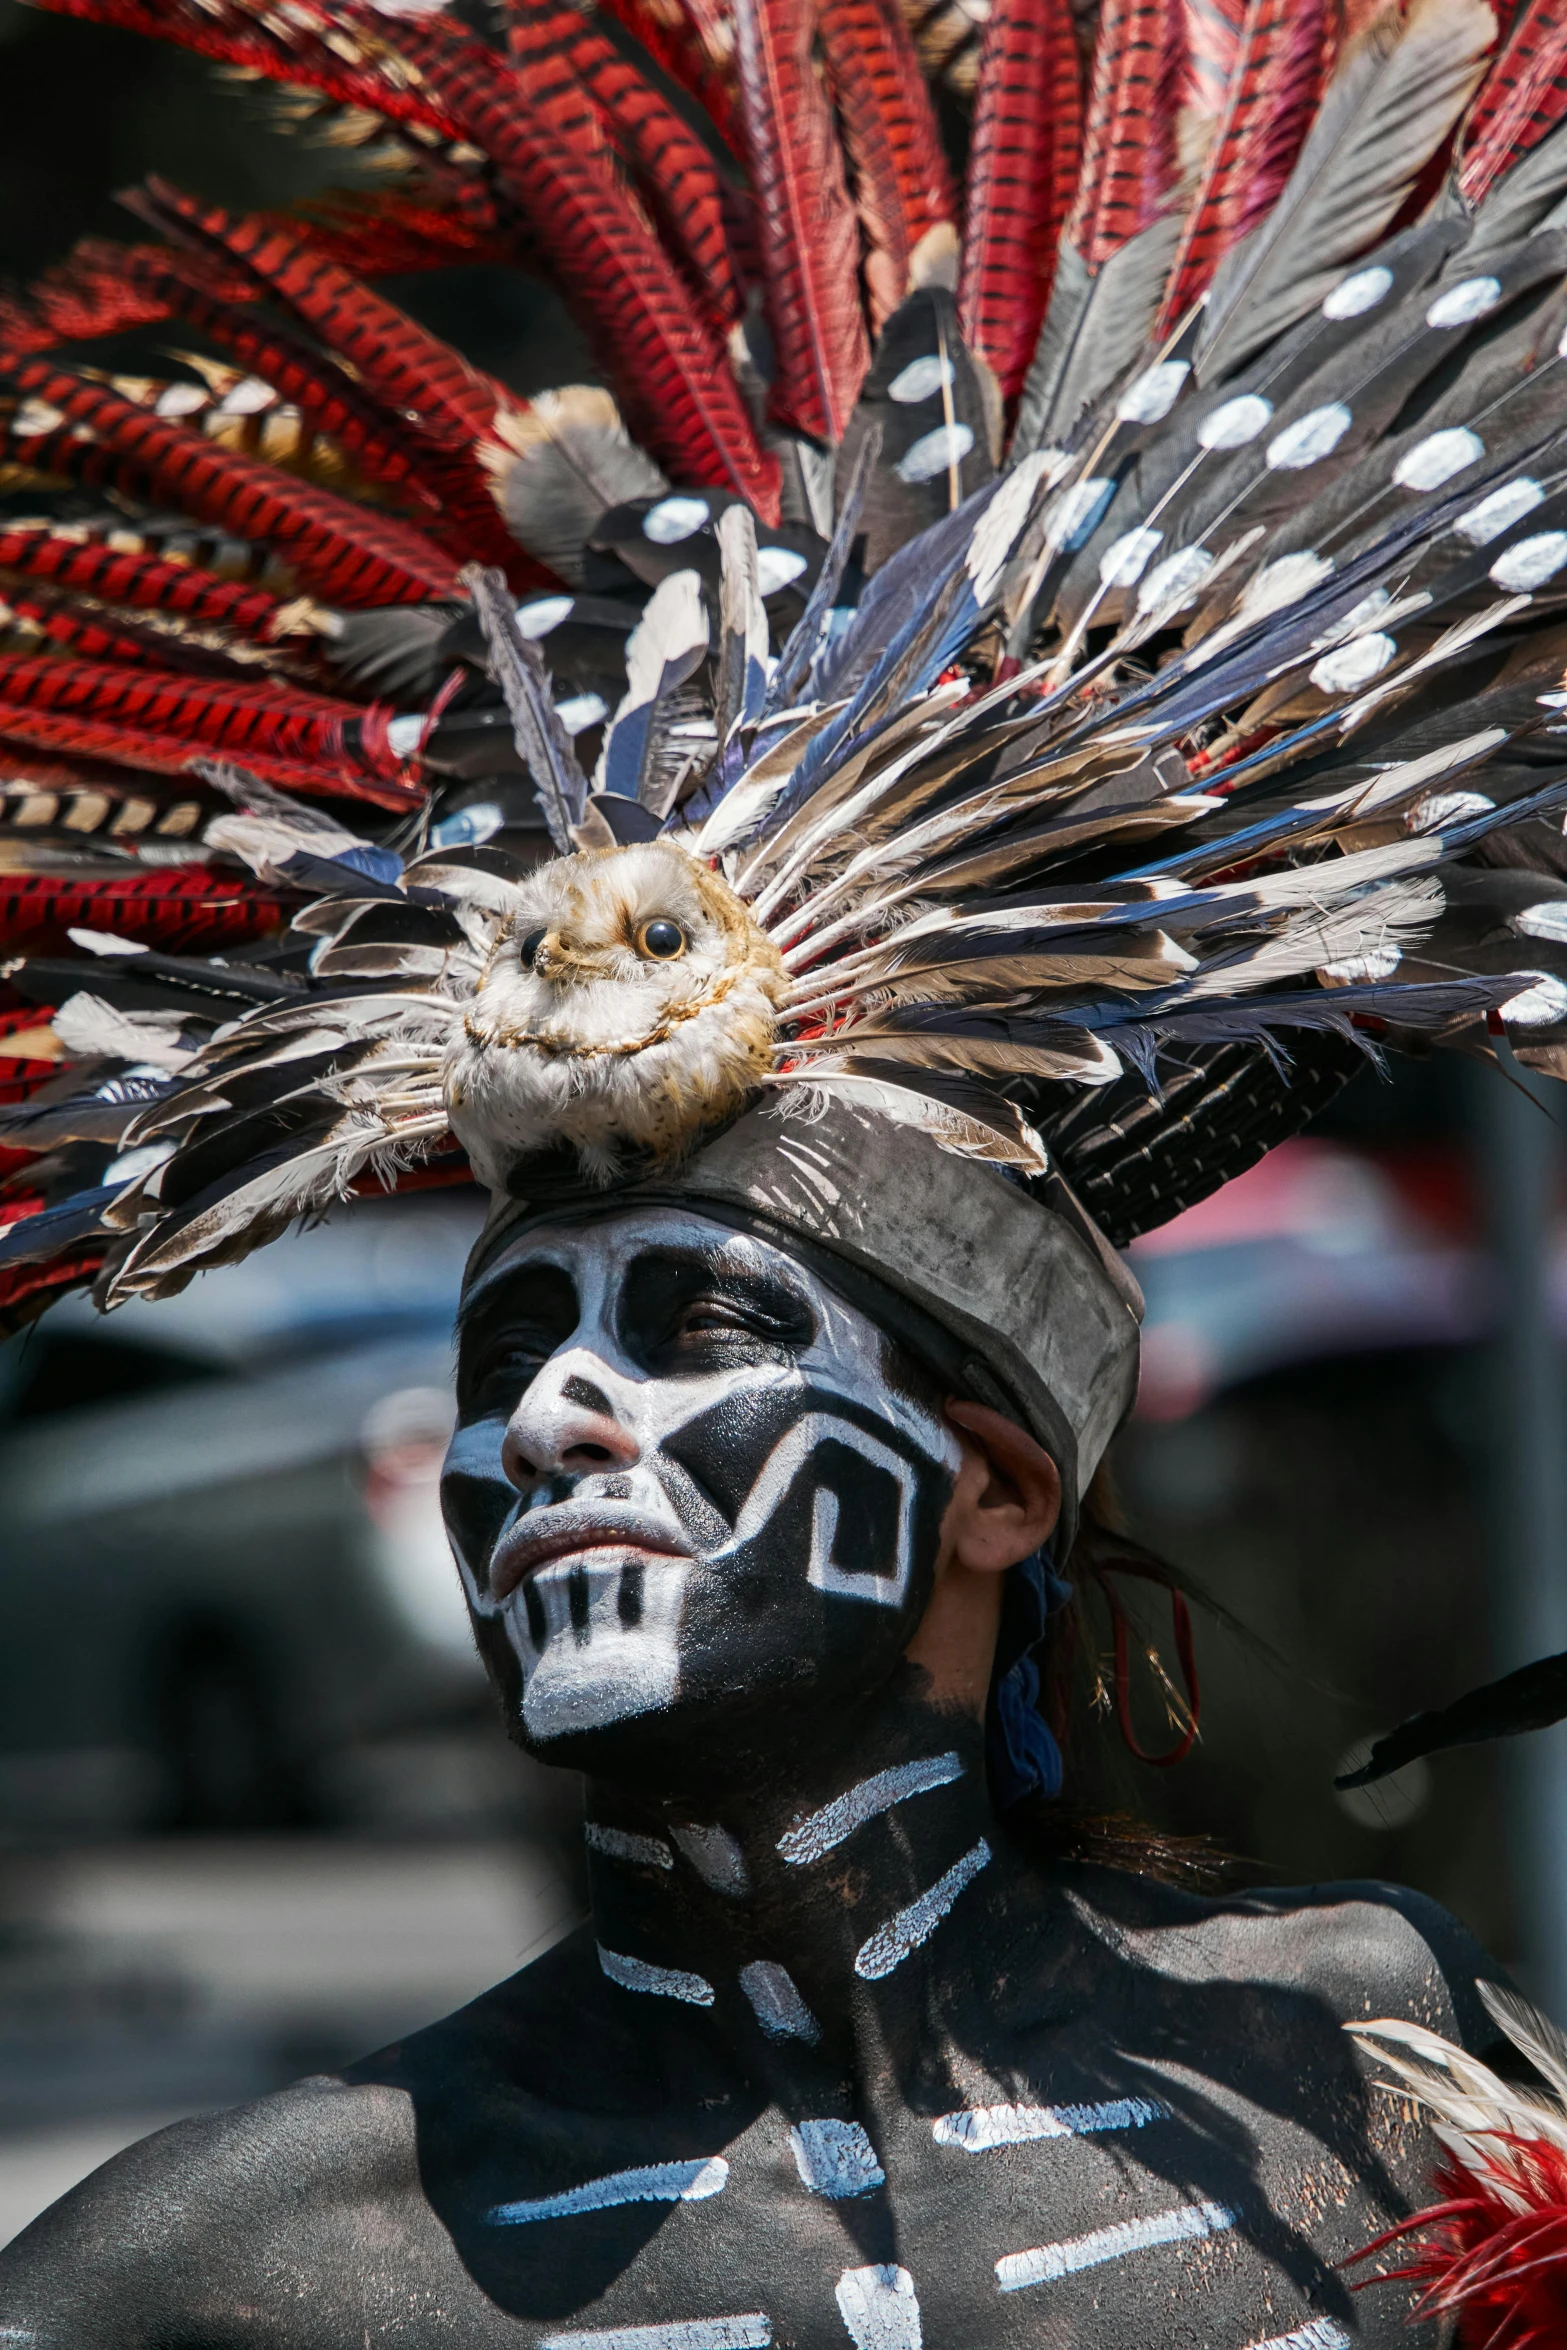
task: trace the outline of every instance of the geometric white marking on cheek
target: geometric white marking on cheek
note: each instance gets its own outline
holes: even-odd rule
[[[1238,2215],[1232,2208],[1205,2201],[1128,2221],[1070,2239],[1004,2256],[994,2264],[999,2287],[1004,2292],[1022,2290],[1160,2246],[1208,2238],[1234,2227]]]
[[[917,1472],[900,1456],[871,1435],[836,1415],[806,1413],[780,1437],[739,1512],[732,1540],[712,1556],[715,1565],[750,1541],[767,1523],[795,1477],[825,1438],[858,1452],[869,1465],[884,1469],[898,1483],[899,1515],[895,1572],[891,1575],[851,1571],[832,1556],[838,1518],[837,1497],[820,1487],[813,1498],[812,1541],[807,1580],[822,1591],[897,1608],[903,1603],[910,1569],[914,1491]]]
[[[648,1559],[641,1575],[639,1621],[627,1626],[619,1615],[627,1568],[619,1562],[544,1567],[530,1578],[545,1619],[544,1640],[536,1645],[529,1627],[522,1589],[507,1602],[505,1622],[523,1669],[522,1719],[531,1736],[541,1742],[665,1708],[675,1697],[679,1670],[679,1636],[685,1591],[693,1569],[689,1561]],[[587,1598],[586,1633],[572,1625],[571,1592],[574,1581]]]
[[[809,2191],[832,2200],[853,2199],[885,2184],[885,2175],[866,2132],[859,2124],[828,2118],[806,2120],[791,2128],[790,2139],[800,2179]]]
[[[975,2154],[1018,2143],[1136,2129],[1169,2118],[1169,2109],[1151,2099],[1124,2098],[1079,2105],[1053,2106],[1001,2105],[960,2111],[939,2117],[931,2124],[935,2143]]]
[[[867,1821],[913,1797],[951,1783],[965,1775],[963,1762],[956,1751],[895,1765],[860,1782],[824,1806],[798,1821],[778,1841],[776,1849],[787,1864],[804,1865],[823,1857]]]
[[[921,2316],[911,2274],[900,2266],[873,2266],[844,2271],[836,2288],[836,2299],[846,2327],[857,2350],[922,2350]]]
[[[865,1942],[855,1958],[855,1973],[865,1980],[879,1980],[889,1974],[928,1939],[961,1894],[992,1858],[991,1849],[982,1837],[930,1889],[898,1913]]]
[[[1249,2346],[1249,2350],[1351,2350],[1352,2336],[1338,2322],[1328,2318],[1317,2318],[1286,2335],[1276,2336]]]
[[[614,2207],[634,2202],[704,2200],[724,2190],[730,2168],[723,2158],[715,2157],[638,2167],[610,2174],[548,2197],[500,2204],[485,2214],[489,2225],[522,2225]]]
[[[788,1971],[775,1961],[761,1960],[752,1962],[740,1970],[739,1983],[763,2030],[771,2038],[796,2038],[813,2045],[821,2039],[821,2026],[806,2004]]]
[[[608,1979],[629,1991],[672,1998],[687,2004],[704,2007],[712,2006],[715,1994],[712,1984],[693,1972],[664,1968],[629,1955],[611,1951],[601,1944],[597,1948],[601,1970]]]
[[[751,1888],[743,1849],[723,1827],[690,1824],[671,1827],[671,1835],[675,1844],[709,1888],[731,1898],[742,1898]]]
[[[565,2331],[542,2338],[538,2350],[768,2350],[773,2340],[771,2321],[765,2312],[754,2312],[735,2315],[670,2321],[655,2324],[590,2331]]]
[[[633,1865],[654,1867],[667,1872],[673,1869],[674,1857],[668,1845],[658,1838],[635,1833],[589,1820],[584,1825],[584,1839],[589,1848]]]

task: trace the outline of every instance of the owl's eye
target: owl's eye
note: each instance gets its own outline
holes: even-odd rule
[[[685,950],[687,943],[685,933],[677,923],[667,918],[655,918],[642,925],[637,935],[637,945],[640,952],[651,959],[670,960],[678,958]]]
[[[524,968],[532,968],[547,935],[546,928],[540,927],[531,930],[522,936],[518,943],[519,960]]]

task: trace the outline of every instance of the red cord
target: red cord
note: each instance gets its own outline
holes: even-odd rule
[[[1199,1736],[1201,1702],[1189,1608],[1182,1593],[1151,1568],[1123,1560],[1098,1569],[1113,1627],[1116,1712],[1123,1740],[1134,1759],[1156,1767],[1172,1767],[1186,1758]],[[1187,1693],[1188,1725],[1168,1752],[1151,1755],[1140,1743],[1132,1720],[1128,1664],[1128,1626],[1126,1616],[1109,1578],[1121,1572],[1160,1585],[1169,1591],[1175,1647]]]

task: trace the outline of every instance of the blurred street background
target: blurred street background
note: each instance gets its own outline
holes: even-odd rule
[[[100,1322],[74,1303],[0,1355],[0,2241],[122,2144],[176,2116],[255,2095],[431,2020],[544,1949],[581,1909],[574,1788],[506,1747],[474,1659],[435,1504],[435,1473],[450,1418],[450,1316],[478,1202],[450,1193],[363,1205],[167,1302]],[[1443,1755],[1363,1794],[1336,1796],[1332,1779],[1379,1731],[1567,1639],[1567,1533],[1560,1350],[1567,1323],[1566,1103],[1468,1064],[1403,1066],[1391,1084],[1368,1069],[1308,1135],[1132,1252],[1149,1304],[1144,1392],[1115,1464],[1134,1529],[1208,1591],[1225,1621],[1201,1613],[1202,1742],[1177,1772],[1125,1768],[1116,1799],[1237,1856],[1239,1883],[1391,1877],[1439,1898],[1567,2021],[1567,1734]],[[85,230],[117,231],[111,192],[153,167],[228,204],[278,203],[345,178],[350,159],[274,133],[275,100],[218,86],[193,59],[0,2],[0,277],[34,272]],[[523,392],[585,373],[579,345],[552,297],[518,278],[474,270],[390,290]],[[1151,1681],[1138,1699],[1145,1745],[1169,1741]],[[1145,1601],[1138,1618],[1168,1663],[1169,1623]]]

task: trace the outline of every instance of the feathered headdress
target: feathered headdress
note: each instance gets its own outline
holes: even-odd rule
[[[85,244],[0,314],[1,913],[10,1053],[0,1311],[14,1325],[63,1284],[95,1278],[103,1302],[164,1292],[361,1184],[477,1177],[514,1194],[564,1158],[587,1184],[659,1178],[757,1102],[849,1109],[1037,1187],[1066,1183],[1117,1244],[1204,1194],[1300,1124],[1380,1045],[1449,1043],[1567,1067],[1567,429],[1567,5],[1537,0],[1503,28],[1482,0],[1346,9],[1293,0],[1185,9],[1175,0],[993,0],[979,47],[960,8],[909,26],[890,0],[501,0],[474,26],[428,0],[52,0],[292,88],[306,117],[396,167],[385,193],[298,219],[232,216],[156,181],[130,199],[155,241]],[[364,282],[479,260],[542,268],[584,326],[607,382],[519,400]],[[200,346],[167,381],[85,366],[70,347],[134,326]],[[974,91],[963,197],[946,160],[926,71]]]
[[[1387,2070],[1377,2086],[1422,2108],[1445,2155],[1435,2181],[1442,2200],[1374,2240],[1355,2260],[1397,2250],[1403,2265],[1358,2280],[1361,2285],[1416,2279],[1424,2288],[1413,2315],[1454,2321],[1462,2350],[1553,2350],[1567,2335],[1567,2039],[1548,2018],[1500,1985],[1475,1986],[1488,2013],[1536,2079],[1530,2087],[1504,2079],[1477,2057],[1421,2026],[1395,2018],[1349,2027],[1367,2054]]]

